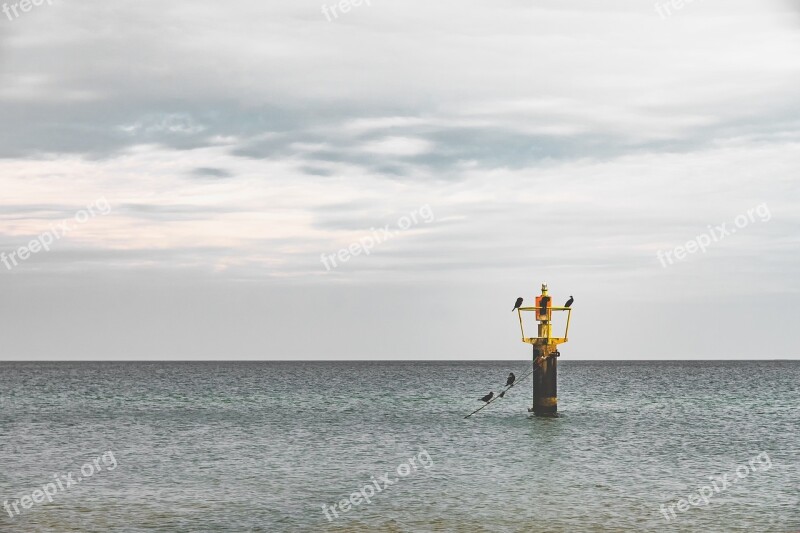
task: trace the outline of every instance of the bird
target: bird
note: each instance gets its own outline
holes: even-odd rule
[[[516,379],[514,373],[512,373],[514,372],[510,373],[507,379],[506,385],[510,387],[511,386],[512,386]]]
[[[564,307],[569,308],[572,304],[574,301],[574,299],[572,295],[571,294],[569,300],[565,303]]]
[[[490,392],[490,393],[480,398],[480,401],[487,402],[487,403],[492,399],[494,395],[493,391]]]
[[[518,297],[515,303],[514,309],[513,307],[512,312],[515,310],[516,310],[521,307],[523,300],[523,298],[522,297]]]
[[[502,391],[502,392],[498,394],[498,398],[503,398],[505,394],[506,391]]]

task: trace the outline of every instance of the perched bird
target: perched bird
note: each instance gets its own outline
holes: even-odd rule
[[[498,393],[498,398],[503,398],[505,394],[506,391],[502,391],[499,395]]]
[[[491,391],[491,392],[480,399],[480,401],[487,402],[487,403],[492,399],[494,395],[493,391]]]
[[[514,383],[516,378],[515,377],[514,372],[510,373],[507,379],[506,386],[510,386]]]
[[[565,307],[569,308],[572,304],[574,301],[574,299],[572,295],[571,294],[569,300],[565,303],[564,307]]]
[[[518,297],[515,303],[514,309],[513,307],[512,312],[517,309],[521,307],[523,300],[523,298],[522,297]]]

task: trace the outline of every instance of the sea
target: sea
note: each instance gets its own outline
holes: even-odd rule
[[[798,532],[800,523],[800,361],[572,361],[562,356],[559,361],[558,417],[531,417],[530,361],[409,362],[2,362],[0,371],[0,531],[5,532],[506,532]],[[500,393],[510,371],[520,380],[501,398],[467,419],[488,392]]]

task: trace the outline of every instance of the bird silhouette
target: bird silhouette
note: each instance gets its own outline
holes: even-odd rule
[[[490,392],[490,393],[480,398],[480,401],[487,402],[487,403],[492,399],[494,395],[493,391]]]
[[[514,384],[516,378],[513,372],[511,373],[510,373],[507,379],[506,385],[509,386],[513,385],[513,382]]]
[[[498,398],[503,398],[505,394],[506,391],[502,391],[502,392],[498,394]]]
[[[565,307],[569,308],[572,304],[574,301],[574,299],[572,295],[571,294],[569,300],[565,303],[564,307]]]
[[[522,297],[518,297],[515,303],[514,309],[513,307],[512,312],[517,309],[521,307],[523,300],[523,298]]]

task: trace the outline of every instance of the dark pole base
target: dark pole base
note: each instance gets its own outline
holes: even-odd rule
[[[557,356],[552,354],[557,351],[556,346],[550,345],[543,346],[534,346],[534,361],[542,355],[541,363],[537,368],[533,375],[533,403],[532,412],[537,416],[557,416]]]

